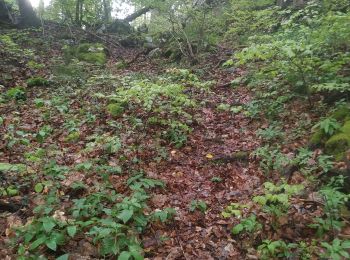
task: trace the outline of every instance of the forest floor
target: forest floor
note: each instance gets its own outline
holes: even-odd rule
[[[142,172],[144,178],[164,181],[165,187],[154,187],[149,190],[150,200],[142,211],[146,216],[169,207],[177,211],[173,220],[166,222],[150,222],[138,239],[142,244],[147,259],[247,259],[246,254],[242,250],[241,242],[232,236],[231,229],[237,223],[228,218],[223,218],[221,214],[231,202],[246,203],[252,195],[260,191],[266,178],[259,167],[259,162],[251,153],[262,144],[256,133],[258,129],[267,126],[264,118],[253,120],[243,113],[234,113],[230,110],[219,108],[220,104],[228,104],[232,106],[246,106],[255,97],[249,88],[242,86],[234,88],[227,84],[245,72],[238,69],[231,70],[216,66],[218,62],[227,56],[220,52],[208,56],[205,63],[197,66],[193,71],[201,71],[203,81],[214,81],[209,91],[204,91],[187,82],[184,92],[198,105],[187,109],[193,120],[190,126],[193,130],[188,134],[186,143],[180,149],[158,137],[163,128],[135,125],[133,113],[128,111],[117,117],[111,115],[106,111],[107,101],[96,98],[96,92],[111,95],[123,77],[138,74],[145,78],[164,76],[167,72],[166,60],[153,60],[143,56],[125,69],[116,69],[115,64],[118,60],[111,54],[106,67],[86,66],[83,75],[87,75],[83,85],[77,78],[59,82],[53,75],[54,62],[62,57],[62,43],[53,41],[48,45],[43,38],[27,35],[20,48],[34,49],[35,63],[44,65],[30,68],[26,65],[30,59],[3,55],[0,72],[8,78],[0,83],[4,86],[3,93],[13,86],[23,86],[26,98],[22,100],[8,100],[0,104],[1,117],[3,121],[0,131],[0,164],[25,164],[25,173],[12,173],[0,175],[2,187],[11,187],[16,191],[1,198],[0,259],[10,259],[18,253],[17,246],[11,247],[11,239],[15,238],[14,227],[32,223],[33,217],[40,215],[32,211],[37,207],[49,204],[47,200],[53,189],[58,201],[48,215],[61,214],[62,220],[68,217],[75,201],[108,189],[127,195],[132,194],[127,184],[131,173],[135,171]],[[73,259],[98,259],[101,245],[86,234],[82,229],[56,251],[41,247],[39,253],[51,259],[68,252]],[[312,112],[305,114],[306,106],[297,102],[289,105],[288,123],[283,127],[292,134],[301,118],[306,117],[311,122],[317,120],[318,115]],[[107,155],[98,143],[96,135],[100,136],[103,145],[117,133],[123,150]],[[107,175],[108,186],[105,186],[106,176],[97,172],[94,166],[102,162],[120,173]],[[26,80],[34,76],[40,76],[50,81],[48,86],[26,86]],[[308,141],[302,136],[285,146],[284,151],[289,154]],[[138,50],[132,49],[117,50],[128,60],[132,59]],[[291,183],[297,184],[302,183],[306,180],[297,173]],[[295,235],[293,230],[284,230],[290,240]],[[72,189],[74,183],[83,184],[83,189]],[[143,119],[149,116],[142,110],[137,117]],[[313,216],[319,214],[317,206],[312,205]],[[98,214],[103,219],[105,214]],[[105,202],[98,201],[107,207]]]

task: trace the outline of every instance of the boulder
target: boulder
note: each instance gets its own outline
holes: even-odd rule
[[[81,61],[84,61],[93,64],[99,65],[103,65],[106,63],[107,59],[104,46],[100,44],[94,44],[84,43],[77,46],[65,46],[63,50],[64,52],[64,57],[68,63],[71,59],[76,58]]]

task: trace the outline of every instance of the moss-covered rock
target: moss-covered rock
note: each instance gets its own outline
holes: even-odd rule
[[[331,117],[337,120],[338,121],[342,121],[346,120],[347,117],[350,117],[350,110],[349,106],[347,106],[345,105],[340,107],[332,113]]]
[[[107,110],[109,114],[115,117],[119,116],[123,114],[124,110],[123,106],[117,103],[112,103],[107,106]]]
[[[350,120],[347,120],[339,130],[336,134],[330,137],[325,144],[325,150],[327,154],[335,156],[336,159],[339,160],[343,159],[344,156],[346,151],[350,149]]]
[[[350,120],[346,120],[348,121],[345,121],[344,125],[339,129],[339,131],[345,134],[350,137]]]
[[[310,145],[313,147],[321,147],[327,141],[327,137],[324,131],[320,129],[319,129],[311,136],[310,141]]]
[[[325,144],[325,150],[327,154],[335,156],[335,157],[337,160],[341,160],[344,154],[350,147],[350,137],[347,135],[343,133],[339,133],[337,134],[332,136]]]
[[[28,87],[41,86],[48,86],[49,84],[48,80],[44,79],[46,78],[38,77],[33,77],[29,79],[28,78],[27,83],[26,81]]]
[[[65,46],[63,49],[64,53],[64,57],[68,63],[71,59],[76,58],[81,61],[83,61],[94,64],[101,65],[105,64],[107,60],[106,53],[105,55],[104,49],[105,49],[103,45],[99,44],[94,44],[84,43],[77,46]]]
[[[94,64],[102,65],[106,63],[106,55],[103,53],[82,53],[78,55],[78,59],[82,61],[85,61]]]

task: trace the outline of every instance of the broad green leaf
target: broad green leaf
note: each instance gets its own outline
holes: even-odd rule
[[[61,256],[57,258],[55,259],[57,260],[68,260],[69,258],[69,254],[65,254]]]
[[[56,224],[53,219],[52,219],[48,217],[46,219],[45,217],[42,221],[43,225],[45,231],[49,233],[56,225]]]
[[[70,237],[74,237],[77,231],[77,227],[75,226],[71,226],[67,227],[67,232]]]
[[[131,256],[131,253],[127,251],[125,251],[121,252],[122,253],[118,256],[118,260],[129,260]]]
[[[44,187],[45,186],[41,183],[37,183],[34,188],[35,192],[40,193],[43,191]]]
[[[344,257],[346,258],[344,259],[350,259],[350,256],[348,252],[344,251],[340,251],[339,254],[343,256]]]
[[[132,216],[133,214],[133,210],[126,209],[122,211],[118,216],[118,218],[122,220],[124,223],[124,224],[128,222]]]
[[[30,245],[29,250],[33,250],[37,248],[37,247],[41,245],[46,241],[47,237],[43,236],[41,236]]]
[[[342,242],[342,247],[348,249],[350,248],[350,240],[346,240]]]
[[[56,251],[57,247],[57,243],[55,238],[51,238],[45,242],[46,246],[51,249],[51,250]]]

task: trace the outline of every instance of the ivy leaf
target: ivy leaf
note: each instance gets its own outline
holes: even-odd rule
[[[132,216],[133,214],[133,210],[126,209],[122,211],[118,216],[118,218],[122,220],[124,223],[124,224],[128,222]]]
[[[75,226],[71,226],[67,227],[67,232],[70,237],[74,237],[77,231],[77,227]]]

